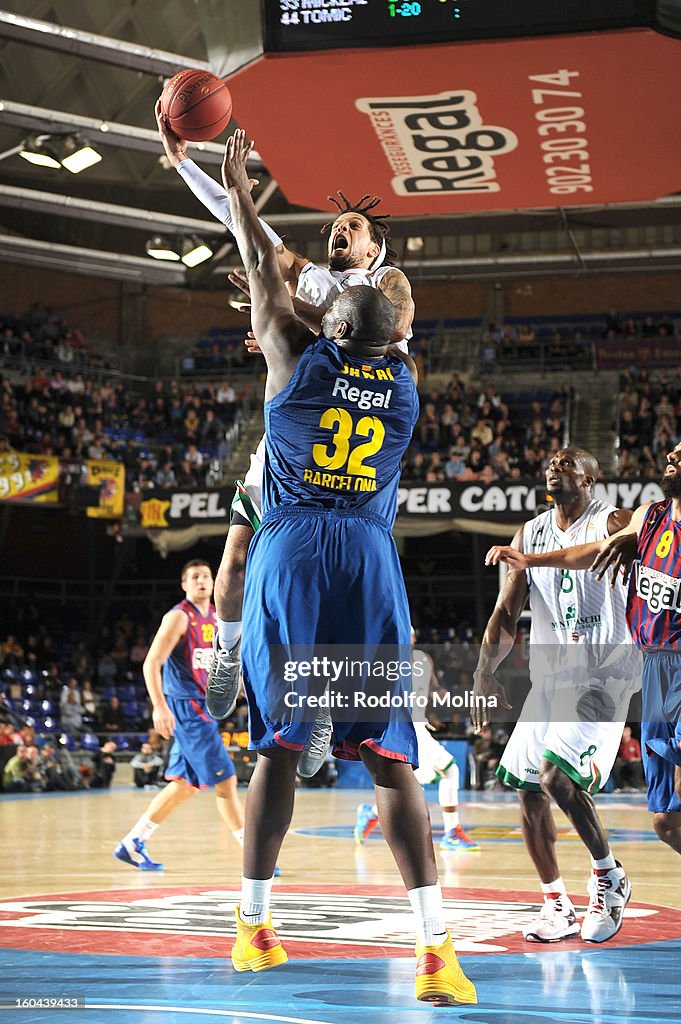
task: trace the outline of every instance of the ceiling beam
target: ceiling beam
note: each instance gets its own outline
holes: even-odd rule
[[[0,204],[16,209],[25,209],[50,214],[88,220],[165,234],[176,232],[197,233],[204,235],[224,235],[227,229],[217,221],[207,221],[164,213],[64,195],[58,193],[8,186],[0,188]]]
[[[208,62],[110,37],[67,27],[5,10],[0,10],[0,36],[34,46],[56,50],[151,74],[169,77],[187,67],[210,71],[211,67]]]
[[[0,235],[0,260],[81,274],[109,278],[175,286],[185,284],[185,267],[176,263],[162,263],[146,257],[138,257],[54,243],[12,235]]]

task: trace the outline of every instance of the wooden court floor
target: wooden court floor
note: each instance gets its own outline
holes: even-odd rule
[[[525,944],[519,930],[538,910],[537,881],[519,835],[516,796],[506,791],[462,794],[461,821],[481,846],[480,853],[437,853],[448,921],[467,971],[478,986],[479,1006],[447,1011],[413,1001],[413,943],[411,917],[397,873],[379,829],[359,848],[351,835],[358,803],[370,799],[370,790],[298,790],[293,825],[280,856],[282,876],[274,885],[273,914],[291,959],[288,965],[260,975],[235,975],[228,960],[240,871],[240,850],[221,825],[211,793],[203,792],[177,811],[152,837],[149,853],[166,865],[162,872],[140,872],[112,858],[113,847],[145,809],[151,795],[120,783],[109,792],[0,798],[0,817],[4,852],[0,902],[0,1011],[25,1024],[56,1019],[41,998],[84,1000],[75,1024],[114,1019],[122,1024],[228,1019],[232,1024],[272,1020],[310,1024],[340,1024],[351,1014],[358,1020],[429,1024],[444,1013],[451,1019],[517,1024],[563,1021],[615,1024],[625,1021],[664,1022],[681,1019],[681,880],[679,859],[654,837],[642,793],[596,798],[614,852],[632,879],[633,895],[622,932],[611,943],[590,947],[578,940],[547,946]],[[561,872],[578,907],[585,908],[588,855],[557,810]],[[436,841],[442,830],[438,807],[430,807]],[[58,1020],[70,1019],[76,1009],[66,1007]]]

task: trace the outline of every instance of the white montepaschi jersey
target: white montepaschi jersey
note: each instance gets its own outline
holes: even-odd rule
[[[607,577],[599,581],[588,571],[563,570],[552,568],[532,568],[527,570],[532,618],[530,637],[530,646],[539,645],[584,643],[592,648],[631,643],[625,615],[627,589],[619,581],[613,589]],[[525,524],[523,534],[523,545],[525,553],[540,553],[605,539],[608,535],[608,517],[617,509],[609,503],[593,499],[577,522],[564,531],[558,529],[553,508]]]
[[[329,308],[335,299],[347,288],[362,285],[378,288],[385,274],[393,268],[389,266],[381,266],[374,270],[356,268],[345,271],[335,271],[309,262],[301,270],[298,281],[296,296],[309,304],[325,310]],[[398,343],[400,350],[408,352],[408,339],[412,337],[411,327],[404,340]]]

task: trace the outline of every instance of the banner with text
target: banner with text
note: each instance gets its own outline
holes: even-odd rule
[[[32,503],[36,502],[58,504],[59,459],[55,456],[48,456],[10,452],[0,455],[0,501],[27,502]]]
[[[85,460],[87,485],[100,487],[99,507],[91,507],[87,509],[87,516],[94,518],[121,518],[124,511],[125,487],[125,466],[119,462],[100,460]]]
[[[398,491],[398,528],[400,523],[423,521],[476,520],[482,522],[496,521],[502,523],[523,522],[551,506],[542,483],[531,480],[508,480],[486,485],[474,482],[462,483],[426,484],[402,482]],[[140,525],[146,529],[171,529],[202,525],[228,525],[232,495],[230,488],[184,491],[172,491],[157,489],[147,491],[139,502]],[[661,500],[663,496],[659,483],[647,480],[609,479],[597,482],[594,491],[595,497],[608,501],[617,507],[633,508],[642,503]]]
[[[624,369],[631,366],[644,367],[676,367],[681,365],[681,340],[668,337],[636,340],[621,339],[612,341],[600,341],[596,343],[596,361],[598,370]]]

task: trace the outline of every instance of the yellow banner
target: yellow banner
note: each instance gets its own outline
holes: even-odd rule
[[[57,457],[11,452],[0,456],[0,501],[58,503],[59,460]]]
[[[97,518],[121,518],[124,512],[125,470],[123,464],[114,461],[96,460],[86,460],[87,484],[100,487],[99,508],[87,508],[87,516]]]

